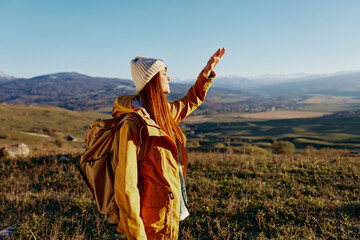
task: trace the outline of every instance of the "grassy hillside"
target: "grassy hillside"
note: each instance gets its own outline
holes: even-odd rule
[[[88,126],[95,120],[99,118],[109,118],[112,116],[94,112],[79,112],[67,110],[61,108],[46,106],[31,106],[4,104],[0,104],[0,147],[17,143],[22,142],[28,145],[32,151],[44,154],[48,152],[58,152],[81,151],[83,150],[83,137]],[[71,142],[67,141],[66,137],[70,135],[74,137],[79,141]]]
[[[226,144],[230,141],[231,146],[235,148],[249,143],[266,148],[271,148],[271,143],[275,140],[280,140],[289,141],[295,144],[297,148],[305,148],[308,146],[312,146],[316,148],[330,148],[349,149],[360,152],[360,124],[359,111],[353,111],[354,115],[348,114],[335,114],[328,116],[315,118],[293,119],[271,120],[257,120],[241,119],[233,121],[222,121],[224,116],[220,117],[217,122],[208,122],[192,123],[187,122],[183,128],[186,129],[190,144],[197,143],[195,149],[204,149],[211,150],[215,144],[220,142]]]
[[[180,224],[180,239],[360,239],[360,186],[359,182],[360,170],[359,156],[348,156],[346,152],[325,150],[309,156],[299,155],[290,156],[280,155],[265,156],[215,153],[190,153],[189,169],[187,173],[187,190],[189,199],[190,217]],[[0,189],[0,229],[10,226],[17,226],[12,239],[126,239],[123,235],[116,232],[98,212],[90,194],[83,183],[76,166],[79,160],[79,155],[70,155],[69,161],[59,162],[59,156],[51,156],[11,161],[0,159]]]
[[[190,152],[189,170],[187,174],[187,189],[189,197],[191,217],[180,224],[180,239],[360,239],[360,186],[359,182],[360,170],[359,155],[349,154],[348,150],[337,150],[333,148],[346,148],[353,152],[360,150],[359,111],[339,112],[322,118],[304,119],[272,120],[268,121],[237,118],[234,114],[222,115],[214,122],[187,123],[182,126],[189,138],[189,147],[196,152]],[[49,106],[29,106],[0,104],[0,146],[23,142],[30,146],[34,157],[17,160],[0,159],[0,215],[0,230],[10,226],[17,226],[12,239],[126,239],[108,224],[105,218],[99,214],[94,203],[77,170],[79,154],[84,148],[82,140],[88,125],[98,118],[107,118],[111,116],[94,112],[77,112]],[[295,155],[274,155],[261,148],[269,149],[274,139],[291,141],[299,148],[304,148],[309,145],[314,146],[320,150],[310,148]],[[76,142],[66,141],[68,134],[80,140]],[[211,153],[201,153],[195,150],[211,150]],[[249,152],[258,154],[236,154],[236,152]],[[229,150],[228,153],[213,152]]]
[[[269,150],[274,140],[292,141],[299,149],[309,146],[320,148],[330,148],[351,149],[351,151],[360,151],[360,119],[358,115],[336,115],[319,118],[268,120],[239,118],[240,114],[222,114],[217,117],[200,115],[191,117],[181,125],[189,140],[189,148],[196,150],[228,150],[229,142],[233,150],[250,143]],[[0,147],[23,142],[29,146],[34,154],[42,154],[76,152],[83,152],[83,140],[86,129],[93,121],[99,118],[110,118],[111,114],[103,114],[95,112],[79,112],[66,110],[61,108],[45,106],[31,106],[4,104],[0,104]],[[65,140],[68,135],[75,137],[78,141],[72,142]],[[220,142],[222,146],[215,146]]]

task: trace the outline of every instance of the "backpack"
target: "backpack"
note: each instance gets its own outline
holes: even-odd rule
[[[131,120],[135,122],[137,126],[140,126],[141,122],[136,114],[127,113],[129,114],[123,114],[121,118],[114,118],[106,120],[97,120],[92,124],[88,128],[85,135],[84,141],[87,147],[85,151],[81,156],[80,162],[78,166],[81,174],[88,188],[93,195],[98,208],[101,214],[109,215],[108,222],[113,225],[117,225],[119,221],[119,210],[117,205],[116,205],[114,193],[114,173],[116,168],[117,162],[115,163],[113,159],[113,142],[116,131],[118,131],[126,120]]]

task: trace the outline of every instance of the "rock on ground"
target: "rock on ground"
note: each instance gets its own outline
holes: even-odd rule
[[[9,158],[14,159],[28,156],[30,152],[29,148],[23,143],[15,145],[13,145],[8,147],[4,147],[1,149],[0,150],[0,156],[4,157],[5,158]]]

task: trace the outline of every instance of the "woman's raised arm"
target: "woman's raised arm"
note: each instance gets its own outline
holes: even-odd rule
[[[203,103],[207,92],[210,87],[212,82],[216,76],[212,69],[214,69],[225,52],[224,48],[220,49],[220,47],[211,57],[207,63],[205,67],[199,75],[197,80],[195,84],[189,90],[186,96],[180,99],[170,103],[170,111],[176,123],[180,122],[187,116],[196,109],[199,105]]]

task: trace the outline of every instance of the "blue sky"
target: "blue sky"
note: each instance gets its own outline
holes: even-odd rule
[[[225,47],[227,51],[216,70],[218,76],[252,76],[266,74],[315,73],[330,73],[347,70],[360,70],[360,0],[265,0],[231,1],[193,0],[174,1],[84,0],[0,0],[0,71],[18,77],[32,77],[49,73],[74,71],[92,76],[131,78],[130,67],[130,60],[138,55],[164,59],[168,67],[168,74],[174,78],[189,79],[195,78],[215,50],[220,47]]]

